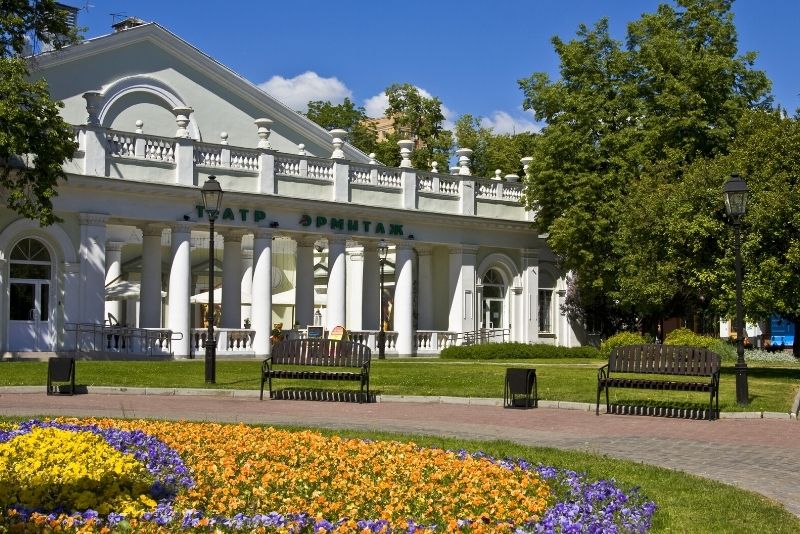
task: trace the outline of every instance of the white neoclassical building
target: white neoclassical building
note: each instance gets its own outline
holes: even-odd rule
[[[0,353],[112,351],[194,357],[203,347],[205,309],[211,288],[219,306],[218,355],[268,355],[271,330],[276,322],[292,335],[303,335],[306,325],[345,326],[351,337],[375,347],[382,311],[387,320],[389,355],[437,354],[446,345],[485,338],[575,346],[583,334],[559,312],[565,291],[565,279],[520,201],[522,183],[470,176],[468,151],[461,151],[458,175],[411,168],[407,156],[400,168],[385,167],[279,102],[243,78],[155,23],[126,28],[37,58],[34,76],[48,80],[52,96],[64,103],[63,116],[73,126],[79,149],[65,167],[68,177],[53,204],[62,222],[45,228],[0,208]],[[221,213],[215,224],[214,288],[209,287],[209,226],[199,189],[212,174],[224,189]],[[381,295],[380,240],[388,244]]]

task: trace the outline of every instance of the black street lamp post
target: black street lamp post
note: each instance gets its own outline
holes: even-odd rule
[[[388,251],[388,246],[385,240],[381,239],[378,245],[378,249],[380,265],[380,297],[379,301],[380,309],[380,328],[377,341],[378,347],[378,359],[385,359],[385,349],[386,341],[385,322],[386,320],[384,310],[385,310],[384,301],[384,276],[385,264]]]
[[[742,218],[746,212],[748,191],[745,181],[737,174],[733,174],[725,184],[723,190],[726,210],[733,223],[735,238],[735,265],[736,287],[736,321],[737,351],[737,361],[735,365],[736,383],[736,397],[738,405],[745,405],[749,403],[747,367],[744,357],[743,309],[742,286],[741,237],[740,227]]]
[[[223,192],[220,185],[215,176],[210,176],[201,189],[205,210],[210,226],[208,275],[209,279],[208,302],[207,318],[208,330],[205,345],[205,383],[215,383],[216,340],[214,334],[215,319],[214,314],[214,254],[215,250],[214,231],[214,224],[219,214]]]

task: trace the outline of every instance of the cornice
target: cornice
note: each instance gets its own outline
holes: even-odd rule
[[[311,210],[328,212],[332,215],[353,218],[380,219],[394,218],[408,222],[412,216],[415,223],[432,225],[449,229],[459,229],[494,230],[524,234],[530,236],[536,229],[530,221],[516,221],[482,217],[477,216],[408,210],[398,208],[349,203],[345,204],[332,201],[225,190],[225,201],[238,205],[244,208],[290,211],[301,213]],[[62,193],[70,189],[111,192],[118,194],[129,194],[145,198],[175,199],[182,203],[191,202],[191,195],[196,195],[197,202],[201,202],[199,187],[172,183],[162,183],[125,179],[79,175],[70,175],[68,181],[60,183],[59,189]]]

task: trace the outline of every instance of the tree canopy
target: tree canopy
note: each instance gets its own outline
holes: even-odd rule
[[[76,39],[76,33],[67,23],[67,14],[51,0],[15,0],[3,2],[3,9],[0,13],[0,125],[0,192],[9,208],[28,218],[37,220],[44,226],[59,220],[53,211],[52,198],[57,195],[56,187],[59,179],[67,179],[61,165],[73,155],[77,146],[73,141],[73,129],[58,115],[62,103],[52,101],[45,81],[29,82],[28,62],[22,57],[27,41],[34,38],[40,42],[57,48]]]
[[[502,175],[515,174],[522,176],[523,168],[521,158],[529,156],[533,153],[533,144],[536,138],[535,134],[524,132],[515,135],[505,134],[495,134],[492,129],[481,125],[481,118],[468,114],[464,114],[456,121],[454,131],[458,146],[472,148],[471,165],[472,175],[486,177],[493,177],[498,169],[502,171]]]
[[[452,135],[450,131],[443,128],[444,118],[441,101],[435,97],[427,97],[420,93],[419,89],[408,83],[390,85],[385,91],[388,98],[388,106],[384,115],[393,120],[393,131],[378,144],[376,151],[378,159],[386,165],[397,166],[401,162],[397,142],[408,138],[416,143],[411,159],[413,166],[419,169],[430,169],[432,162],[436,161],[441,169],[447,169],[452,142]]]
[[[309,101],[308,106],[307,117],[324,128],[329,129],[341,128],[349,132],[349,142],[355,147],[368,154],[374,152],[376,148],[376,132],[372,123],[368,118],[363,107],[357,107],[349,98],[345,98],[343,104],[335,105],[327,101]]]
[[[609,333],[623,322],[640,321],[648,315],[685,314],[710,303],[704,280],[719,268],[718,232],[723,224],[720,187],[730,173],[713,177],[714,184],[701,191],[686,191],[681,187],[688,168],[694,163],[726,154],[737,135],[741,117],[750,109],[768,110],[771,106],[770,83],[763,71],[753,70],[754,53],[738,54],[730,0],[678,0],[675,6],[665,4],[628,25],[626,45],[611,38],[606,18],[591,28],[581,24],[573,41],[552,40],[560,61],[560,79],[552,82],[545,73],[537,73],[519,82],[525,96],[524,106],[547,124],[534,146],[532,169],[525,200],[528,208],[536,210],[539,230],[548,234],[548,242],[573,275],[572,297],[583,314],[601,317],[604,331]],[[687,194],[705,194],[703,205],[688,204]]]

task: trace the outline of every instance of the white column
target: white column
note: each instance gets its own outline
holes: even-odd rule
[[[105,307],[105,267],[106,223],[109,215],[86,213],[81,213],[79,217],[81,238],[79,251],[81,288],[80,293],[81,308],[79,322],[98,324],[103,324]]]
[[[252,299],[253,267],[253,249],[245,249],[240,253],[242,254],[241,275],[241,295],[245,295],[250,296],[250,300],[248,304],[242,303],[240,317],[242,321],[241,327],[244,327],[244,320],[252,321]]]
[[[121,262],[121,253],[124,242],[111,241],[106,243],[106,268],[105,285],[107,286],[119,281],[122,273]],[[117,322],[121,321],[122,301],[119,300],[105,301],[105,318],[111,314]]]
[[[339,325],[344,326],[346,323],[346,260],[345,256],[346,238],[339,236],[328,237],[328,258],[329,276],[327,290],[327,308],[326,318],[327,322],[326,327],[329,331]]]
[[[433,280],[432,257],[432,247],[428,246],[416,246],[419,261],[418,266],[418,324],[417,326],[419,330],[433,330]]]
[[[257,357],[267,357],[270,353],[270,335],[272,327],[272,250],[271,250],[273,231],[259,228],[254,230],[252,300],[252,327],[255,331],[253,346]]]
[[[163,226],[149,224],[142,227],[143,238],[142,251],[142,266],[140,291],[139,328],[159,328],[163,325],[161,319],[162,307],[162,252],[161,243]]]
[[[412,355],[414,351],[413,306],[413,265],[412,260],[413,250],[411,245],[407,243],[398,243],[395,248],[395,286],[394,309],[394,328],[398,333],[396,348],[398,355]]]
[[[364,254],[363,249],[352,249],[347,251],[346,260],[347,258],[346,270],[346,287],[351,289],[346,299],[346,315],[347,321],[346,328],[349,330],[363,330],[363,306],[364,290],[359,291],[359,288],[364,288]]]
[[[475,266],[477,247],[467,245],[451,247],[449,251],[449,284],[451,300],[448,329],[457,332],[476,331],[476,322],[475,311],[476,307]]]
[[[187,222],[182,222],[171,225],[171,250],[172,254],[169,279],[167,327],[181,339],[175,339],[171,345],[175,356],[185,358],[190,355],[190,326],[191,322],[190,309],[191,285],[191,244],[190,240],[192,224]]]
[[[315,237],[302,237],[297,240],[295,288],[295,320],[303,327],[313,324],[314,314],[314,251]]]
[[[375,330],[380,330],[380,270],[379,255],[376,242],[366,242],[363,249],[364,262],[363,260],[363,274],[362,325],[364,329]]]
[[[524,317],[524,310],[523,287],[516,285],[510,288],[511,306],[511,341],[518,342],[525,342],[523,321]]]
[[[241,286],[242,254],[241,247],[242,233],[235,231],[229,231],[224,234],[222,285],[222,307],[221,328],[241,328]]]
[[[81,290],[80,273],[80,262],[64,262],[64,295],[79,295]],[[80,310],[80,303],[79,298],[66,299],[58,298],[62,301],[63,307],[63,322],[79,322]],[[64,336],[64,346],[65,350],[75,350],[76,336]]]
[[[526,249],[521,251],[523,299],[523,331],[524,337],[523,342],[530,343],[538,340],[538,288],[539,284],[538,279],[538,253],[534,250]]]

